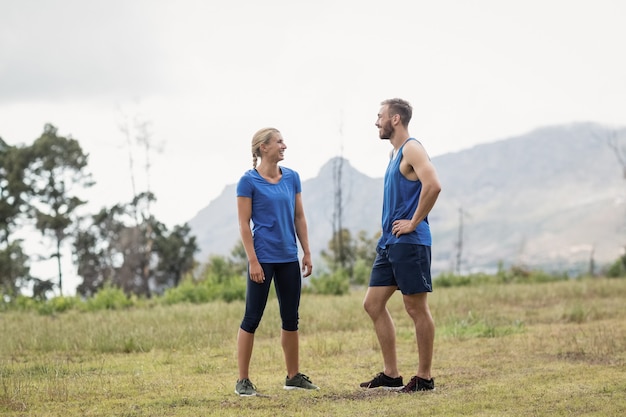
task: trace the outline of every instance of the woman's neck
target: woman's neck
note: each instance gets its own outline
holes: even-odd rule
[[[256,169],[261,176],[267,180],[272,182],[280,180],[282,176],[282,172],[279,167],[277,163],[264,163],[262,161]]]

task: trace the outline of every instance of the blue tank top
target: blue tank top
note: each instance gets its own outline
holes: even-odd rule
[[[254,169],[246,171],[237,184],[237,196],[252,198],[252,213],[251,218],[253,225],[252,229],[255,252],[260,263],[282,263],[298,261],[298,250],[295,229],[295,195],[301,192],[301,181],[297,172],[281,166],[282,176],[278,183],[274,184],[267,181]]]
[[[400,243],[417,244],[428,246],[432,246],[432,239],[429,225],[427,217],[419,223],[415,230],[411,233],[402,235],[397,237],[392,234],[392,226],[394,221],[404,219],[410,220],[413,216],[417,208],[422,187],[421,180],[413,181],[406,178],[400,171],[400,163],[402,159],[404,145],[410,140],[418,141],[413,138],[409,138],[402,146],[395,157],[391,157],[384,178],[384,188],[382,218],[382,234],[377,246],[384,248],[387,245]]]

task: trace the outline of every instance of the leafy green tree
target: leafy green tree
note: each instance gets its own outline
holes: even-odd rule
[[[356,260],[356,247],[350,231],[344,228],[335,233],[335,234],[328,243],[328,250],[323,250],[321,253],[321,257],[332,272],[344,269],[348,272],[348,276],[351,276],[353,267]]]
[[[86,171],[88,155],[84,153],[77,140],[57,135],[57,128],[50,124],[46,124],[43,133],[33,144],[29,150],[29,161],[25,176],[25,180],[33,193],[30,203],[32,213],[36,221],[36,228],[53,239],[56,245],[56,252],[50,255],[57,258],[59,289],[62,295],[63,285],[61,266],[61,247],[63,243],[71,234],[70,227],[78,221],[76,210],[86,202],[75,196],[75,189],[93,186],[90,175]]]
[[[240,240],[232,249],[230,255],[226,257],[219,255],[210,255],[207,261],[203,264],[203,268],[199,275],[201,279],[205,279],[208,277],[212,276],[220,282],[231,277],[239,277],[247,275],[248,261],[243,244]]]
[[[4,295],[15,296],[18,294],[20,288],[26,284],[31,278],[28,263],[28,256],[22,251],[21,240],[17,240],[8,244],[4,249],[0,249],[0,294]]]
[[[232,250],[229,257],[218,255],[211,255],[208,260],[204,265],[194,285],[194,288],[201,289],[207,289],[211,299],[221,299],[228,302],[236,300],[244,300],[246,291],[246,275],[248,262],[243,245],[240,241]]]
[[[130,205],[135,222],[123,230],[122,239],[118,243],[123,254],[123,263],[117,277],[122,287],[126,292],[149,297],[156,288],[153,276],[154,272],[153,268],[158,261],[154,256],[153,249],[158,230],[161,226],[151,213],[150,208],[151,204],[157,200],[153,193],[147,191],[135,195]]]
[[[118,250],[121,246],[118,242],[124,234],[124,230],[128,227],[123,223],[126,216],[126,207],[118,204],[109,209],[103,208],[89,219],[88,224],[83,224],[77,233],[74,243],[74,253],[77,266],[77,274],[82,278],[82,282],[77,288],[77,293],[87,297],[93,296],[107,284],[112,285],[115,281],[116,267],[121,264],[120,260],[124,255]]]
[[[241,240],[239,240],[238,244],[233,247],[230,254],[230,260],[234,275],[246,275],[248,267],[248,259],[246,254],[245,249]]]
[[[626,254],[624,254],[614,262],[609,267],[606,273],[607,276],[613,278],[622,277],[626,277]]]
[[[125,294],[134,294],[149,297],[151,293],[149,279],[144,277],[145,266],[151,257],[145,255],[145,233],[140,227],[135,225],[132,219],[134,208],[129,205],[118,204],[109,209],[104,208],[97,214],[91,217],[90,222],[83,222],[82,229],[77,235],[74,244],[74,251],[78,268],[78,275],[84,280],[77,288],[77,292],[83,295],[93,295],[107,284],[124,290]]]
[[[11,236],[19,221],[26,209],[29,189],[24,180],[24,171],[27,161],[27,152],[22,148],[10,146],[0,138],[0,288],[1,294],[16,295],[22,286],[26,286],[31,279],[28,257],[24,252],[22,246],[22,240],[11,240]]]
[[[152,217],[145,219],[137,225],[135,221],[135,214],[138,206],[146,203],[134,200],[131,204],[123,205],[118,204],[109,209],[104,208],[81,227],[74,244],[74,251],[78,267],[78,275],[84,280],[77,288],[78,293],[87,296],[91,296],[107,285],[123,289],[125,293],[149,297],[155,292],[162,293],[165,289],[179,285],[182,276],[194,268],[194,253],[198,250],[195,237],[190,235],[190,229],[187,225],[175,226],[171,232],[161,223]],[[154,198],[146,194],[141,198]],[[152,240],[153,244],[147,245],[148,239]],[[149,223],[150,235],[146,234],[148,227]]]
[[[187,224],[175,226],[170,233],[162,224],[158,224],[156,236],[153,249],[158,256],[159,260],[155,274],[156,284],[162,288],[166,288],[178,286],[184,274],[191,271],[195,267],[194,255],[199,249],[197,245],[195,236],[192,237],[190,228]]]
[[[376,247],[379,239],[382,233],[379,231],[370,236],[368,236],[366,231],[362,230],[357,234],[356,249],[356,257],[357,261],[360,260],[366,265],[370,267],[372,266],[376,256]]]
[[[27,153],[24,149],[7,145],[0,137],[0,242],[8,243],[11,234],[16,225],[16,222],[26,209],[29,188],[24,181],[24,170],[27,163]]]
[[[335,273],[344,270],[349,279],[350,284],[355,284],[362,285],[367,283],[369,279],[369,274],[376,255],[375,249],[380,232],[369,237],[365,231],[360,231],[355,240],[349,230],[343,229],[341,232],[342,236],[340,240],[335,236],[328,242],[328,250],[322,250],[321,255],[323,260],[329,268],[332,273]],[[341,242],[341,249],[337,242]]]

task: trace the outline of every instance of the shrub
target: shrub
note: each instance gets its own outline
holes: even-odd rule
[[[238,300],[245,300],[246,292],[246,278],[242,279],[242,277],[232,277],[231,279],[221,284],[221,286],[217,288],[219,296],[221,299],[227,302],[230,302]]]
[[[210,289],[206,286],[195,283],[191,280],[185,280],[176,287],[174,287],[167,289],[162,297],[162,302],[168,305],[185,302],[190,303],[202,303],[210,301],[212,298]]]
[[[27,297],[23,295],[18,295],[13,301],[13,303],[18,310],[31,310],[35,308],[37,304],[36,300],[33,299],[29,297]]]
[[[39,313],[45,315],[51,315],[56,313],[60,313],[74,308],[80,304],[80,299],[76,297],[68,297],[61,296],[57,297],[54,297],[48,300],[42,301],[37,302],[35,305]]]
[[[136,298],[127,296],[120,287],[119,288],[107,285],[99,290],[94,296],[86,300],[84,307],[87,311],[106,310],[117,310],[130,307],[135,303]]]
[[[470,276],[463,276],[457,275],[450,273],[443,273],[438,275],[434,281],[433,285],[435,285],[438,287],[453,287],[468,286],[472,284],[472,280]]]
[[[616,260],[609,268],[606,273],[606,276],[611,278],[626,277],[626,254]]]
[[[347,271],[340,269],[335,272],[330,274],[326,273],[318,277],[316,277],[310,280],[310,285],[313,293],[328,295],[343,295],[349,293],[349,279]]]
[[[354,264],[352,281],[351,284],[356,285],[368,285],[371,272],[371,264],[367,261],[362,259],[358,259]]]
[[[196,282],[190,279],[184,281],[176,287],[168,289],[163,296],[163,302],[169,305],[182,302],[195,303],[204,303],[220,299],[229,302],[237,300],[244,300],[246,292],[246,280],[239,276],[219,276],[209,275],[204,281]]]

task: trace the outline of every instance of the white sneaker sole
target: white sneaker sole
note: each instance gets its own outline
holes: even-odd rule
[[[236,390],[233,392],[239,396],[243,397],[247,397],[256,396],[257,394],[258,393],[250,394],[241,394]]]

